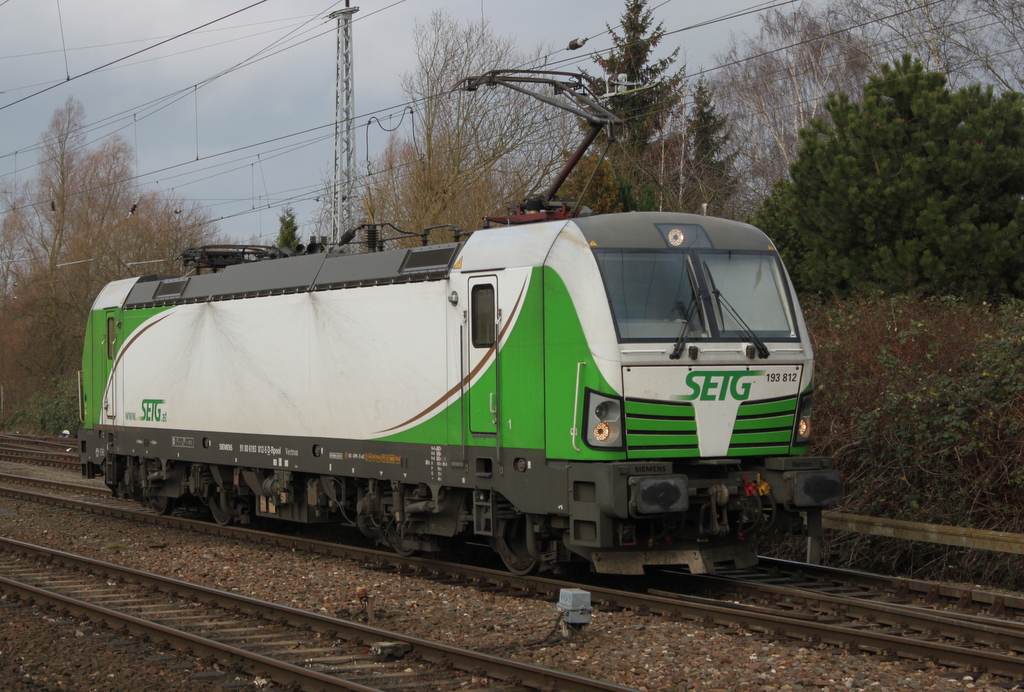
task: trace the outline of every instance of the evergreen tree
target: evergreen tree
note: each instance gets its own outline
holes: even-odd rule
[[[616,213],[629,210],[620,202],[620,182],[609,160],[605,158],[599,160],[599,154],[590,153],[584,156],[559,190],[559,198],[574,202],[582,197],[582,205],[596,214]]]
[[[295,249],[299,245],[298,228],[294,212],[290,206],[287,206],[282,209],[282,213],[278,216],[280,224],[279,234],[274,247]]]
[[[791,169],[792,181],[778,185],[754,220],[783,247],[804,250],[791,269],[800,287],[821,292],[845,292],[868,289],[968,295],[977,298],[1002,294],[1024,295],[1024,106],[1021,95],[1010,91],[996,97],[992,89],[974,85],[952,92],[943,73],[926,72],[921,63],[906,56],[898,65],[883,67],[880,75],[871,77],[858,104],[844,94],[830,96],[826,107],[831,119],[816,118],[802,134],[802,147]]]
[[[611,80],[624,73],[628,82],[636,83],[635,92],[611,99],[611,109],[626,123],[626,143],[635,149],[641,149],[648,144],[659,129],[662,121],[679,101],[678,89],[683,80],[684,70],[670,71],[679,53],[678,47],[667,57],[652,61],[652,53],[662,40],[665,34],[661,21],[655,27],[652,11],[647,8],[647,0],[626,0],[624,11],[620,18],[621,36],[608,24],[614,46],[607,56],[594,59]]]
[[[727,213],[730,201],[736,192],[738,183],[735,168],[736,153],[731,145],[727,116],[719,112],[714,103],[713,90],[703,77],[697,82],[687,120],[684,150],[684,168],[679,197],[679,210],[689,212],[699,212],[705,203],[713,215],[721,216]]]
[[[796,200],[790,181],[782,180],[774,185],[770,194],[763,199],[761,204],[749,221],[767,233],[784,261],[791,276],[798,289],[806,288],[803,272],[803,263],[811,261],[812,251],[806,240],[812,234],[802,234],[796,230],[794,221],[797,217]]]

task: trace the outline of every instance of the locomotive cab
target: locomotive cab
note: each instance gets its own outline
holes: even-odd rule
[[[639,573],[645,564],[687,564],[693,572],[710,572],[723,565],[742,567],[755,563],[757,538],[772,529],[820,532],[820,511],[839,502],[843,486],[829,459],[803,456],[810,440],[813,387],[813,354],[796,297],[779,255],[765,234],[750,225],[709,217],[675,214],[636,213],[575,219],[574,223],[592,254],[602,292],[611,324],[602,325],[615,341],[594,357],[594,369],[583,376],[577,441],[584,459],[589,451],[594,465],[572,464],[570,470],[570,527],[565,543],[591,561],[597,571]],[[569,282],[595,280],[585,272],[564,272]],[[602,452],[618,452],[624,461],[601,462]],[[589,343],[601,344],[600,337],[587,335]]]

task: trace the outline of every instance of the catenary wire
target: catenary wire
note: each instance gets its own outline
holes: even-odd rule
[[[782,47],[769,52],[778,52],[800,44],[793,44],[787,47]],[[712,68],[708,70],[702,70],[700,74],[708,73],[719,68]],[[685,29],[676,30],[670,33],[678,33],[679,31],[686,30]],[[693,26],[703,26],[707,24],[707,22],[696,25]],[[789,4],[788,2],[786,3],[776,3],[773,5],[778,5]],[[382,109],[377,112],[382,112],[386,110],[391,110],[390,109]],[[143,174],[135,177],[140,177],[151,174]],[[252,146],[258,146],[263,143],[259,143],[261,144],[251,145]],[[753,57],[761,57],[759,56],[750,56]],[[891,17],[896,15],[890,15]],[[761,54],[762,57],[765,54]],[[332,124],[329,126],[333,126],[333,122]],[[242,147],[245,148],[250,148],[248,147]],[[749,57],[745,59],[750,59]],[[394,106],[390,108],[395,108]]]

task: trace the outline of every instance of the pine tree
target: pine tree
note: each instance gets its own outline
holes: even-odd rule
[[[967,295],[976,298],[1006,294],[1024,296],[1024,101],[1019,93],[1009,92],[996,96],[992,89],[974,85],[952,92],[943,73],[926,72],[921,63],[906,56],[898,65],[882,67],[881,74],[871,78],[859,103],[842,94],[831,96],[826,106],[831,119],[816,119],[802,134],[803,145],[791,169],[792,181],[778,186],[755,221],[784,247],[804,248],[803,256],[790,269],[801,288],[828,293],[879,289],[885,291],[915,291],[936,295]]]
[[[709,213],[721,216],[728,212],[730,201],[736,193],[738,182],[734,166],[737,153],[731,145],[727,116],[719,112],[715,106],[713,90],[703,77],[697,82],[687,120],[684,150],[684,166],[679,194],[678,207],[681,211],[699,212],[704,204],[708,205]]]
[[[280,228],[275,247],[295,249],[299,245],[298,228],[294,212],[290,205],[282,208],[282,212],[279,216]]]
[[[630,210],[622,204],[620,197],[621,182],[608,158],[601,159],[598,154],[590,153],[583,157],[559,191],[559,198],[575,202],[580,199],[583,206],[588,208],[595,214],[615,213]]]
[[[665,34],[661,21],[655,27],[652,11],[647,8],[647,0],[626,0],[624,11],[620,18],[621,36],[608,24],[614,46],[606,57],[599,57],[594,60],[605,72],[607,78],[613,79],[622,74],[626,74],[626,81],[637,84],[631,88],[638,91],[611,99],[611,109],[626,123],[626,144],[635,149],[642,149],[650,142],[665,117],[679,101],[678,89],[684,79],[684,69],[671,71],[679,52],[678,47],[667,57],[652,61],[652,52],[661,42]]]

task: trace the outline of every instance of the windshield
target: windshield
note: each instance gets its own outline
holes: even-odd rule
[[[702,307],[697,299],[697,289],[691,262],[686,254],[675,252],[619,250],[599,250],[595,254],[606,288],[621,341],[675,341],[684,329],[695,338],[708,335]]]
[[[621,342],[695,340],[712,338],[750,340],[748,329],[763,340],[795,340],[797,335],[781,263],[774,253],[749,252],[595,249],[594,253],[601,272]],[[699,299],[702,294],[708,298],[713,311],[713,318],[705,314],[705,302]]]
[[[796,334],[780,264],[773,255],[761,253],[700,253],[701,262],[714,297],[712,301],[721,336],[725,338],[744,338],[747,327],[762,339],[794,339]]]

